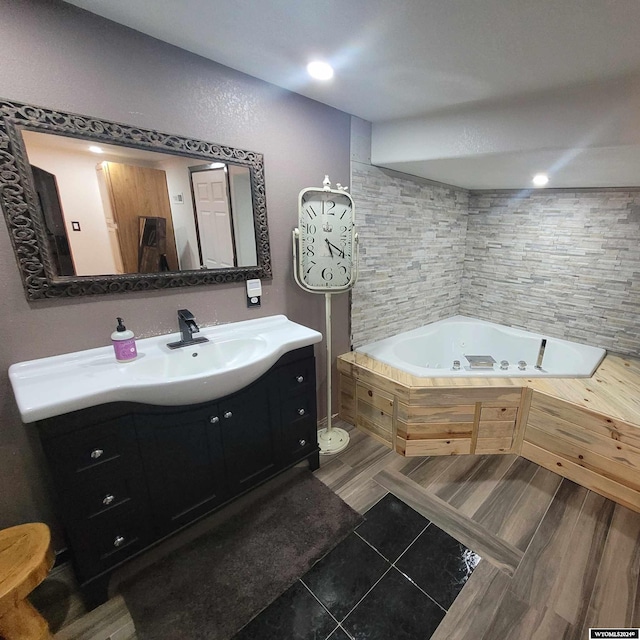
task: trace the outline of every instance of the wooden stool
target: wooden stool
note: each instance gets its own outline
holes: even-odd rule
[[[31,523],[0,530],[0,638],[6,640],[42,640],[52,638],[46,621],[36,609],[26,599],[32,590],[44,580],[53,565],[55,557],[52,549],[49,528],[44,523]]]

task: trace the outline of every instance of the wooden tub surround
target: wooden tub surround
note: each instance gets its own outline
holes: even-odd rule
[[[340,417],[404,456],[426,456],[476,454],[517,454],[640,513],[640,360],[607,355],[591,378],[419,378],[379,362],[363,354],[352,352],[338,357]]]

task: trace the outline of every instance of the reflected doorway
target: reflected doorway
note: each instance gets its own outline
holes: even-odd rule
[[[233,230],[229,200],[228,175],[226,166],[222,164],[221,168],[210,168],[202,170],[195,168],[190,168],[196,220],[198,231],[200,259],[202,267],[209,269],[234,267],[236,263],[233,238]]]

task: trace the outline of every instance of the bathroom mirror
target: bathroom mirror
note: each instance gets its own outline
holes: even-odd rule
[[[221,283],[271,277],[263,161],[262,154],[121,124],[12,102],[0,101],[0,199],[28,299],[90,295]]]

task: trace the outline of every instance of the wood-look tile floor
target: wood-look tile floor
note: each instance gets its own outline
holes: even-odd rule
[[[351,443],[345,451],[334,457],[321,459],[321,467],[315,474],[358,512],[363,513],[390,492],[483,558],[444,617],[431,640],[582,640],[588,637],[588,627],[640,627],[640,515],[515,455],[405,458],[344,423],[338,423],[351,431]],[[57,640],[128,640],[136,638],[133,622],[122,598],[118,596],[85,615],[67,566],[54,571],[34,595],[34,602],[51,622]]]

